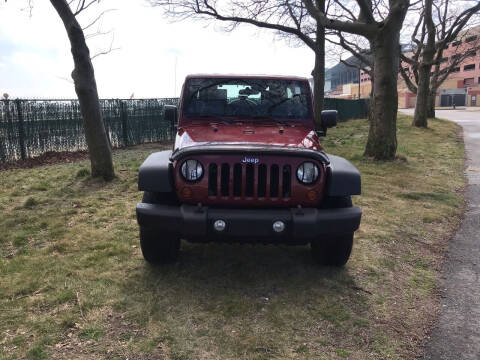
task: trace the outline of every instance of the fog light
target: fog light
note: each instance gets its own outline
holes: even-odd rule
[[[225,221],[221,220],[216,220],[214,223],[214,229],[217,231],[224,231],[226,227],[226,225]]]
[[[285,226],[284,222],[280,221],[275,221],[273,224],[273,230],[278,233],[282,232],[285,228]]]

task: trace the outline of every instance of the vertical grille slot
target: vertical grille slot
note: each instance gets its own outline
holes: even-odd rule
[[[211,196],[216,196],[217,194],[217,184],[218,172],[217,165],[213,163],[209,165],[208,184],[208,195]]]
[[[234,165],[233,180],[233,194],[236,198],[241,196],[242,188],[242,165],[238,163]]]
[[[291,196],[291,166],[289,165],[284,165],[283,167],[282,192],[282,197],[286,198]]]
[[[248,164],[246,165],[246,169],[245,182],[246,180],[245,187],[245,193],[246,197],[252,197],[254,194],[254,168],[253,164]]]
[[[267,174],[267,169],[265,164],[262,164],[258,166],[258,197],[265,197],[266,195]]]
[[[273,165],[271,166],[270,177],[270,197],[278,197],[279,179],[279,169],[278,165]]]
[[[228,196],[229,194],[229,182],[230,168],[229,164],[225,163],[221,165],[221,177],[220,182],[221,180],[221,196]]]

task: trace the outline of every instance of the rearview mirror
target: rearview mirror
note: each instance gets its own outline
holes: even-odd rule
[[[247,87],[247,88],[239,90],[239,95],[245,95],[249,96],[252,95],[256,95],[260,94],[260,91],[256,89],[252,89],[251,87]]]

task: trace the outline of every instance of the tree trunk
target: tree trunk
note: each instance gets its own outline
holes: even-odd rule
[[[435,43],[436,29],[432,17],[433,0],[425,0],[424,10],[425,8],[424,20],[427,31],[427,41],[424,46],[418,72],[417,99],[415,108],[414,117],[412,124],[413,126],[426,128],[428,124],[427,120],[428,114],[428,100],[430,93],[430,84],[431,72],[435,51]]]
[[[62,20],[71,44],[71,50],[74,62],[74,69],[72,73],[72,77],[74,81],[75,89],[79,101],[81,114],[83,119],[86,141],[88,147],[91,165],[91,169],[92,177],[102,177],[108,181],[114,178],[114,172],[111,149],[108,140],[102,118],[93,66],[82,28],[77,21],[66,0],[49,0]]]
[[[427,65],[423,62],[421,62],[418,72],[419,76],[418,77],[419,79],[417,87],[417,95],[413,121],[411,125],[418,127],[427,127],[428,108],[428,100],[430,92],[429,90],[430,78],[430,72],[431,66]]]
[[[398,103],[397,81],[399,62],[399,33],[403,18],[400,22],[394,29],[390,27],[379,30],[377,34],[370,39],[374,59],[373,80],[373,96],[370,104],[371,108],[370,113],[370,126],[367,143],[365,151],[365,156],[370,156],[377,160],[394,160],[397,147],[396,126]]]
[[[436,89],[434,89],[429,92],[429,93],[427,105],[427,117],[430,118],[435,118],[435,109],[436,93]]]
[[[436,63],[438,64],[435,64],[433,73],[430,80],[430,88],[429,93],[427,114],[428,118],[435,118],[435,112],[436,94],[437,94],[440,69],[440,64]],[[441,49],[439,54],[437,53],[436,55],[437,59],[443,57],[443,52]]]
[[[314,86],[314,115],[316,124],[320,124],[321,120],[321,113],[324,108],[324,94],[325,72],[325,29],[317,20],[316,31],[316,39],[315,60],[315,64],[313,72]],[[324,0],[317,0],[317,6],[324,11]]]
[[[314,115],[316,124],[319,125],[321,121],[321,113],[324,108],[324,74],[325,76],[324,67],[324,53],[319,55],[319,52],[315,52],[315,67],[313,71],[314,87]]]

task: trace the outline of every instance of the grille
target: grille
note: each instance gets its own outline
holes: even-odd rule
[[[291,197],[291,193],[292,173],[290,165],[280,165],[274,164],[270,165],[262,164],[252,164],[234,163],[236,164],[222,163],[220,164],[212,163],[208,167],[208,195],[211,197],[225,197],[261,199],[262,198],[280,198],[287,199]]]

